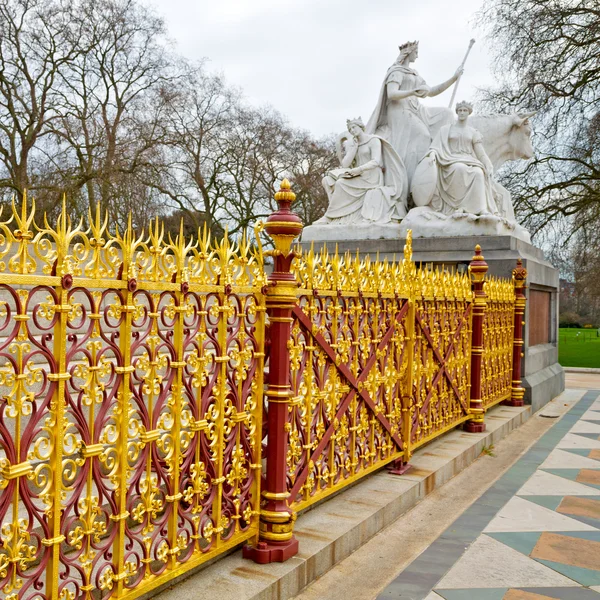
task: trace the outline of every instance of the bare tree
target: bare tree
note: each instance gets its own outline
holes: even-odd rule
[[[240,93],[227,85],[221,75],[208,75],[201,64],[195,65],[181,61],[179,67],[182,73],[178,86],[174,88],[166,120],[168,131],[163,157],[164,164],[154,163],[151,179],[147,181],[170,200],[170,205],[186,214],[186,219],[196,224],[196,228],[205,222],[212,230],[224,200],[223,191],[228,164],[223,154],[226,147],[223,142],[230,132],[241,104]]]
[[[84,0],[78,4],[76,17],[81,38],[80,42],[87,50],[61,72],[61,93],[57,110],[60,116],[54,123],[53,133],[63,149],[65,167],[61,185],[73,193],[81,189],[83,198],[91,205],[102,203],[115,218],[123,213],[124,199],[138,188],[137,208],[151,215],[157,211],[156,194],[143,189],[145,180],[161,160],[161,147],[167,139],[167,130],[164,124],[172,98],[171,87],[180,75],[168,50],[164,22],[135,0]]]
[[[45,138],[50,134],[52,122],[57,118],[57,89],[61,73],[85,50],[79,39],[79,34],[69,1],[57,0],[0,0],[0,187],[9,189],[21,195],[26,188],[35,188],[37,183],[34,174],[34,161],[43,162],[45,157],[44,146],[50,142]]]
[[[559,215],[579,215],[572,223],[576,228],[584,223],[597,220],[600,215],[598,211],[600,172],[597,138],[600,104],[600,1],[594,0],[486,0],[478,19],[488,30],[490,43],[495,53],[495,69],[501,83],[496,89],[488,90],[484,96],[489,107],[501,110],[517,107],[525,107],[539,111],[534,124],[536,157],[524,166],[514,166],[505,174],[504,182],[513,194],[518,212],[528,220],[528,224],[536,231]]]
[[[339,166],[339,162],[335,152],[335,140],[331,138],[316,140],[306,132],[298,131],[295,136],[295,141],[293,145],[293,156],[290,168],[290,176],[294,183],[294,191],[297,197],[293,210],[300,215],[305,225],[309,225],[324,215],[328,206],[328,197],[322,185],[322,178],[329,171]]]
[[[208,74],[201,64],[191,64],[171,52],[163,21],[137,0],[15,0],[0,0],[0,61],[0,102],[7,109],[0,114],[0,185],[19,191],[32,187],[44,210],[52,211],[65,191],[72,213],[82,214],[99,202],[108,210],[112,220],[123,225],[131,211],[135,225],[143,228],[154,215],[176,211],[174,219],[184,218],[185,227],[197,230],[205,222],[218,236],[226,225],[233,234],[273,211],[273,188],[285,176],[294,179],[298,200],[296,207],[308,224],[323,214],[328,200],[320,183],[322,175],[333,166],[332,142],[315,140],[308,133],[292,128],[276,110],[246,106],[239,92],[218,75]]]

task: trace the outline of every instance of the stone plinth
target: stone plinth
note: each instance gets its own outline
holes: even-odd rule
[[[506,236],[513,237],[530,244],[530,235],[523,227],[516,223],[495,215],[477,215],[465,213],[455,213],[451,215],[445,215],[433,211],[426,207],[418,207],[411,210],[400,224],[401,237],[405,238],[408,230],[412,231],[413,238],[424,237],[447,237],[450,232],[456,235],[469,237],[474,236]]]
[[[564,372],[558,361],[558,307],[559,273],[544,257],[542,250],[514,236],[480,236],[413,238],[413,259],[416,263],[442,265],[466,270],[473,255],[475,245],[480,244],[485,259],[489,266],[488,275],[510,278],[517,259],[521,258],[528,273],[526,294],[527,300],[524,334],[524,344],[523,385],[526,389],[525,400],[536,411],[564,390]],[[302,247],[309,249],[312,243],[316,252],[325,244],[333,252],[337,244],[339,254],[349,251],[354,255],[358,249],[361,256],[369,255],[374,259],[379,251],[379,259],[402,259],[405,238],[343,241],[337,240],[333,243],[326,241],[307,241],[302,237]]]
[[[406,237],[402,235],[401,223],[397,222],[392,222],[388,224],[383,224],[360,223],[344,225],[320,224],[315,224],[304,228],[302,235],[302,241],[305,242],[315,241],[319,243],[325,241],[329,243],[334,242],[343,242],[349,240],[359,241],[366,240],[377,240],[381,239],[392,240],[396,240],[401,237]]]

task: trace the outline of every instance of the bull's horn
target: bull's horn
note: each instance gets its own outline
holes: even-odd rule
[[[513,115],[513,124],[519,127],[523,125],[527,121],[537,113],[537,111],[533,111],[527,112],[521,111]]]

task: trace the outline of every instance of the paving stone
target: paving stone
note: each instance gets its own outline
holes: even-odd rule
[[[568,578],[511,548],[486,535],[481,535],[471,546],[439,583],[435,589],[470,588],[526,587],[543,586],[572,587],[574,582]]]
[[[600,571],[600,542],[592,541],[552,532],[543,532],[535,547],[531,553],[532,558],[540,559],[564,564],[582,568]]]
[[[513,497],[500,511],[492,521],[485,527],[484,532],[533,531],[567,531],[591,530],[595,528],[560,514],[554,511],[519,497]]]

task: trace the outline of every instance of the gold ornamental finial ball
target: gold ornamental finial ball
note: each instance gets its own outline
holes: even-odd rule
[[[295,201],[296,197],[295,193],[291,191],[291,185],[289,180],[286,178],[281,182],[279,191],[274,195],[276,202],[284,201],[291,202]]]
[[[479,244],[475,246],[475,253],[469,266],[469,271],[471,278],[474,283],[479,283],[483,282],[486,273],[489,267],[482,254],[480,245]]]

